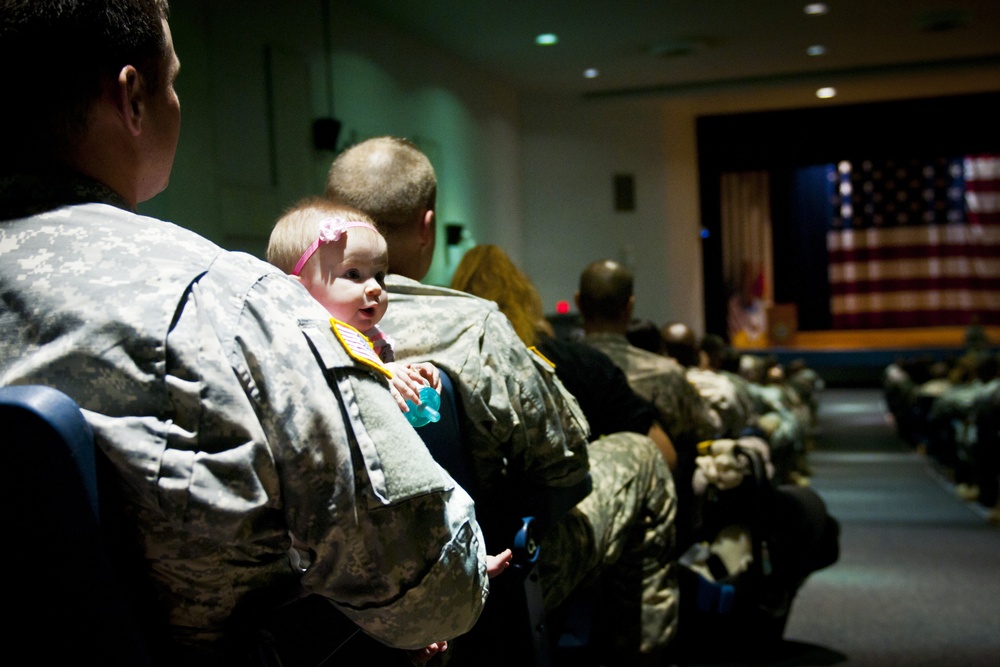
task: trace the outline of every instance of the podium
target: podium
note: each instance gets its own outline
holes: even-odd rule
[[[797,305],[793,303],[787,304],[772,304],[766,307],[767,338],[769,346],[788,346],[794,344],[797,332]]]

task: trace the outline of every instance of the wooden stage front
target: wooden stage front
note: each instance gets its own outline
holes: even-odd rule
[[[828,331],[799,331],[779,345],[740,348],[748,353],[774,355],[784,364],[796,359],[803,359],[823,377],[830,386],[879,386],[883,370],[891,363],[901,358],[912,358],[920,356],[942,359],[959,356],[967,350],[965,327],[935,327],[931,328]],[[1000,351],[1000,327],[982,327],[994,352]]]

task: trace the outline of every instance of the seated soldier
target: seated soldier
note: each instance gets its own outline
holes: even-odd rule
[[[616,625],[608,634],[613,644],[606,657],[622,664],[656,658],[672,640],[676,625],[676,594],[671,560],[676,507],[669,472],[652,442],[642,436],[603,438],[588,445],[588,425],[578,406],[547,362],[520,342],[509,321],[493,303],[457,291],[418,283],[430,268],[436,234],[435,212],[436,176],[428,158],[408,140],[379,136],[351,147],[335,159],[329,171],[326,193],[331,199],[364,211],[373,219],[389,245],[389,273],[385,281],[393,304],[383,323],[397,340],[396,359],[409,362],[429,361],[453,379],[464,422],[463,430],[473,461],[483,511],[537,513],[540,500],[576,486],[591,476],[592,492],[548,526],[543,535],[539,566],[546,610],[556,609],[577,588],[599,576],[624,587],[607,615]]]
[[[739,372],[746,382],[746,386],[753,400],[755,410],[759,415],[758,424],[765,433],[771,446],[772,460],[777,469],[777,478],[783,483],[788,482],[807,483],[806,469],[802,467],[806,450],[807,424],[801,413],[796,413],[793,400],[782,386],[783,376],[775,360],[756,355],[745,354],[740,357]]]
[[[632,346],[626,336],[632,317],[634,305],[632,273],[621,264],[609,260],[591,263],[582,273],[576,299],[586,333],[584,341],[607,355],[625,374],[633,391],[654,405],[658,419],[672,442],[677,453],[675,480],[679,502],[679,534],[682,545],[688,538],[695,522],[691,482],[695,467],[698,443],[719,437],[720,421],[684,374],[684,370],[674,359]]]
[[[107,505],[126,532],[114,556],[131,557],[154,590],[155,621],[166,637],[150,636],[149,653],[159,664],[226,664],[244,659],[257,649],[247,639],[260,614],[289,599],[319,600],[318,610],[345,617],[384,644],[416,650],[468,631],[479,617],[488,591],[484,543],[469,496],[434,462],[388,392],[386,382],[349,354],[330,328],[329,317],[302,288],[273,267],[248,255],[228,252],[185,228],[135,213],[136,206],[167,187],[179,133],[180,105],[173,85],[179,69],[163,0],[34,0],[5,4],[0,14],[0,88],[15,94],[0,109],[0,385],[43,384],[64,391],[80,405],[111,473],[105,489],[121,501]],[[330,616],[320,613],[305,620],[303,635],[328,654],[339,645]],[[63,629],[41,625],[57,650]],[[294,541],[311,559],[304,570],[291,548]],[[86,659],[86,649],[71,645],[75,658]]]
[[[661,333],[664,340],[666,355],[674,359],[685,368],[687,378],[718,416],[721,426],[720,437],[731,438],[740,438],[748,428],[754,425],[755,415],[752,410],[752,406],[744,401],[735,384],[729,377],[703,365],[697,338],[693,330],[683,323],[670,323],[662,326]]]

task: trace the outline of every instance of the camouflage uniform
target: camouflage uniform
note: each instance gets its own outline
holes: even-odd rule
[[[673,359],[632,346],[624,335],[611,333],[591,333],[584,338],[585,342],[600,350],[610,357],[625,373],[633,390],[655,406],[661,425],[675,443],[682,440],[695,442],[717,438],[722,424],[686,377],[684,369]]]
[[[758,425],[766,434],[771,449],[772,461],[777,468],[776,477],[781,484],[789,481],[789,476],[797,465],[797,459],[805,454],[807,430],[803,419],[793,411],[788,402],[788,397],[782,387],[775,385],[765,385],[752,381],[746,384],[758,415]]]
[[[740,391],[730,378],[723,374],[709,369],[687,368],[686,377],[719,418],[721,426],[720,436],[727,438],[737,438],[744,429],[755,424],[752,402],[748,394]]]
[[[547,607],[552,606],[568,597],[577,582],[591,584],[600,576],[603,605],[595,622],[596,631],[609,638],[619,656],[626,659],[638,644],[641,653],[649,653],[666,646],[676,636],[678,613],[676,558],[677,497],[672,477],[662,456],[647,436],[629,432],[618,432],[590,443],[589,450],[594,490],[543,537],[540,567]],[[636,582],[641,582],[641,595],[636,595]]]
[[[130,212],[122,199],[94,182],[23,175],[0,181],[0,385],[43,383],[65,391],[81,405],[102,450],[119,474],[125,509],[141,533],[141,548],[177,641],[204,647],[219,639],[221,628],[247,594],[298,580],[305,591],[325,597],[373,637],[402,648],[415,648],[466,632],[478,618],[488,590],[483,539],[468,495],[435,463],[392,399],[385,379],[352,358],[333,335],[328,316],[301,287],[270,266],[248,255],[227,252],[185,229]],[[292,539],[311,556],[306,572],[297,571],[289,556]]]
[[[624,651],[649,651],[664,647],[673,635],[676,623],[676,579],[671,565],[676,503],[671,476],[651,440],[636,434],[618,434],[587,445],[588,425],[574,398],[565,389],[549,364],[526,348],[496,304],[462,292],[422,284],[395,274],[387,277],[390,305],[381,325],[393,334],[397,359],[413,362],[431,361],[452,378],[465,416],[464,432],[473,460],[480,497],[489,499],[483,505],[502,505],[517,513],[520,500],[544,495],[545,489],[569,487],[585,479],[589,469],[593,486],[591,493],[543,536],[540,567],[546,608],[554,608],[577,586],[607,572],[605,580],[625,582],[631,573],[641,572],[642,592],[636,590],[640,576],[631,577],[631,588],[622,593],[607,613],[623,628],[618,637]]]

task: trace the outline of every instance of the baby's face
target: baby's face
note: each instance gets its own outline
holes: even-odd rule
[[[303,284],[316,300],[320,302],[332,316],[364,332],[379,322],[385,314],[388,303],[388,297],[385,287],[385,278],[388,268],[388,256],[386,242],[377,232],[364,228],[355,227],[347,230],[339,241],[322,244],[317,252],[320,261],[310,263],[300,277]]]

